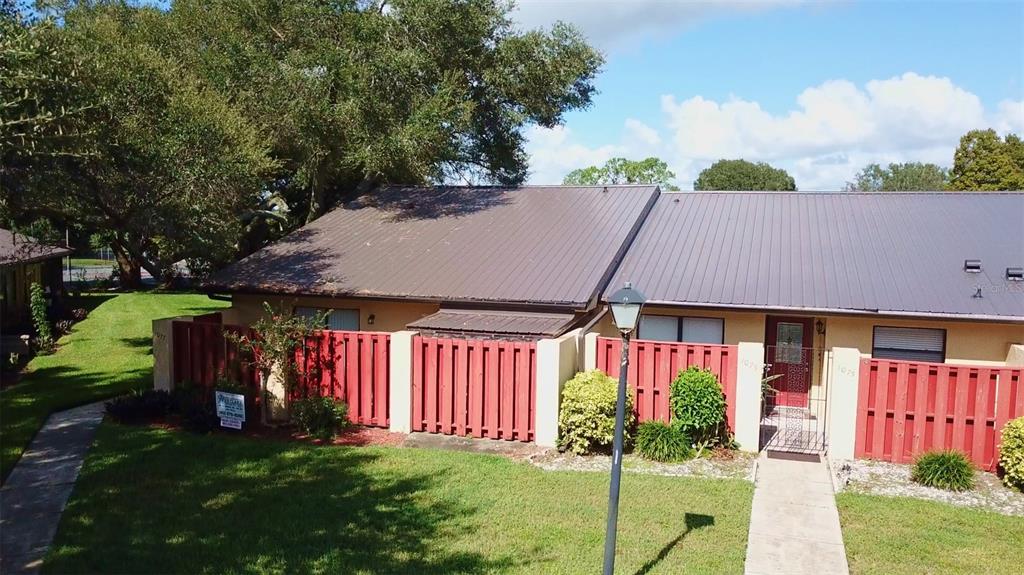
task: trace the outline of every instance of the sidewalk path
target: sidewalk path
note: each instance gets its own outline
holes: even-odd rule
[[[849,573],[832,483],[828,468],[824,462],[811,462],[769,458],[763,453],[759,459],[752,509],[745,566],[745,574],[752,575],[796,574],[844,575]]]
[[[0,572],[5,575],[37,573],[56,532],[62,512],[72,491],[84,458],[92,442],[95,431],[103,417],[104,410],[103,401],[51,415],[22,456],[0,491]]]

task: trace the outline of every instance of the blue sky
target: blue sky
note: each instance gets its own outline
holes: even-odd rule
[[[1024,130],[1024,2],[899,2],[879,1],[703,3],[660,1],[537,2],[521,1],[517,17],[524,27],[543,26],[559,18],[576,24],[606,55],[607,62],[596,82],[600,92],[591,108],[569,114],[562,129],[530,131],[534,183],[556,183],[569,170],[616,156],[662,156],[676,172],[679,185],[687,190],[698,171],[720,156],[766,161],[790,170],[801,189],[836,189],[867,162],[930,161],[949,166],[958,137],[970,128],[993,127],[1002,132]]]

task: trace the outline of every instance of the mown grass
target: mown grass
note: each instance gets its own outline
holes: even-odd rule
[[[87,319],[73,326],[71,333],[61,339],[58,351],[50,355],[35,357],[26,367],[26,372],[17,384],[0,392],[0,476],[6,478],[26,446],[51,413],[117,395],[134,388],[150,385],[152,380],[151,320],[176,315],[205,313],[226,304],[199,294],[184,294],[148,292],[115,295],[87,294],[70,303],[74,306],[92,309]]]
[[[398,447],[328,447],[125,426],[107,423],[101,426],[43,569],[51,573],[133,573],[158,571],[168,573],[593,573],[601,570],[609,475],[583,472],[548,472],[498,456]],[[616,573],[742,573],[753,485],[739,480],[710,480],[628,474],[623,478]]]
[[[93,258],[74,258],[70,258],[70,263],[74,268],[75,266],[82,267],[98,267],[102,266],[107,267],[113,267],[116,263],[112,260],[108,260]]]
[[[847,555],[853,573],[901,574],[1020,573],[1024,556],[1024,518],[1006,516],[990,512],[956,507],[947,504],[923,500],[844,493],[837,497]]]

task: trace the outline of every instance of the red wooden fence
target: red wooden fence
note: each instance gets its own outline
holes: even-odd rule
[[[322,330],[308,338],[303,349],[297,350],[296,357],[300,375],[292,397],[306,397],[313,394],[342,400],[347,403],[349,420],[360,425],[385,427],[389,426],[389,375],[390,337],[389,333]]]
[[[734,429],[738,351],[736,346],[692,344],[638,340],[632,340],[630,346],[629,369],[627,380],[634,393],[634,408],[638,422],[653,420],[668,422],[670,418],[669,397],[670,384],[679,371],[694,365],[712,371],[718,378],[722,386],[727,403],[727,420],[730,430]],[[620,371],[621,339],[598,337],[597,342],[597,367],[617,379]]]
[[[412,430],[454,435],[528,442],[533,440],[535,420],[534,408],[536,388],[536,345],[532,342],[518,342],[437,338],[415,336],[413,345]]]
[[[1024,415],[1024,368],[986,367],[865,358],[861,361],[855,449],[855,457],[879,459],[900,463],[910,463],[917,455],[931,450],[954,449],[965,453],[979,467],[991,471],[997,466],[999,433],[1008,420]]]
[[[176,384],[187,382],[210,388],[220,376],[225,377],[255,389],[259,389],[259,374],[248,366],[235,344],[224,338],[225,331],[239,333],[249,330],[238,326],[223,326],[219,323],[184,321],[172,321],[172,381]]]

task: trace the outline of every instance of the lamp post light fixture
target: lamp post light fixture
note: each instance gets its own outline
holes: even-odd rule
[[[619,498],[623,447],[626,390],[629,354],[629,341],[637,326],[645,299],[642,293],[633,288],[631,282],[625,282],[624,287],[613,294],[609,301],[613,320],[620,333],[622,340],[613,447],[613,455],[610,485],[603,574],[612,575],[614,571],[617,525],[618,503]]]

